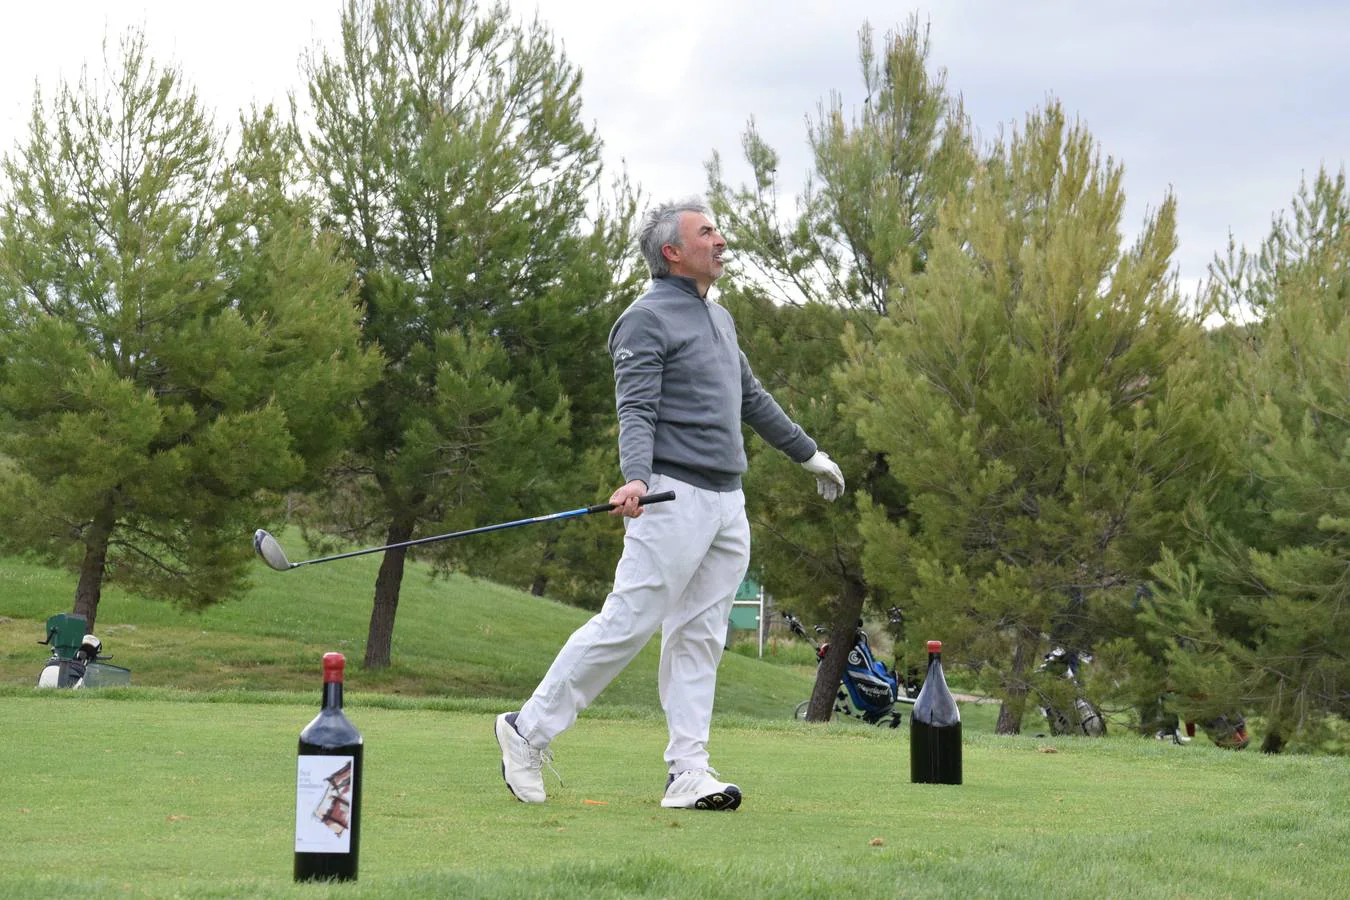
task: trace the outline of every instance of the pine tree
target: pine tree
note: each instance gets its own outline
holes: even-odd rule
[[[496,520],[507,510],[526,514],[596,490],[576,461],[606,435],[613,404],[604,333],[637,284],[624,265],[633,203],[621,184],[616,202],[587,209],[600,175],[599,141],[580,116],[579,74],[540,24],[516,25],[502,3],[480,9],[472,0],[352,0],[343,12],[341,49],[307,61],[313,121],[305,143],[312,174],[324,194],[328,215],[355,260],[367,313],[364,339],[388,361],[385,377],[362,400],[365,423],[347,464],[334,480],[344,502],[320,501],[327,512],[339,511],[344,535],[395,543],[408,540],[422,527],[448,531]],[[439,561],[541,590],[556,532],[436,545]],[[365,661],[368,666],[387,666],[407,550],[386,552],[377,580]]]
[[[1264,749],[1274,752],[1290,742],[1305,749],[1336,745],[1331,720],[1350,714],[1350,630],[1344,574],[1350,555],[1350,499],[1343,487],[1350,482],[1350,314],[1350,197],[1343,172],[1334,176],[1323,170],[1295,196],[1290,217],[1277,217],[1268,238],[1255,253],[1233,250],[1214,266],[1211,299],[1229,318],[1228,330],[1242,337],[1232,345],[1231,408],[1234,465],[1225,499],[1193,511],[1190,522],[1205,544],[1196,561],[1170,560],[1158,572],[1174,607],[1158,614],[1159,633],[1170,640],[1179,693],[1194,708],[1219,699],[1233,707],[1260,712],[1265,730]]]
[[[890,473],[886,455],[863,448],[851,419],[839,410],[843,397],[831,376],[846,361],[840,339],[847,326],[866,336],[886,313],[899,278],[924,267],[939,199],[964,190],[975,160],[961,102],[947,92],[943,72],[930,72],[928,32],[914,19],[879,43],[869,25],[859,31],[859,64],[867,97],[860,112],[849,116],[838,94],[820,108],[808,131],[814,166],[794,217],[783,214],[777,156],[751,124],[742,142],[754,183],[734,190],[724,182],[718,158],[709,165],[712,205],[730,246],[734,269],[722,297],[737,319],[744,347],[762,382],[841,466],[851,493],[833,505],[816,498],[811,480],[778,452],[749,441],[750,467],[744,482],[755,539],[754,565],[780,602],[829,617],[831,652],[819,668],[808,719],[828,720],[855,628],[869,599],[882,608],[889,604],[887,590],[865,575],[854,494],[858,490],[896,519],[905,515],[905,490]]]
[[[1122,168],[1099,152],[1088,131],[1053,104],[991,150],[970,192],[945,205],[924,268],[902,278],[874,342],[849,341],[848,404],[867,448],[886,455],[893,473],[910,490],[910,520],[892,522],[884,510],[863,502],[864,559],[869,579],[902,593],[913,621],[979,675],[984,688],[1004,701],[997,729],[1017,733],[1047,640],[1085,651],[1101,637],[1102,623],[1129,617],[1133,598],[1164,543],[1179,538],[1176,514],[1213,466],[1204,438],[1214,413],[1213,384],[1204,379],[1202,331],[1184,309],[1168,265],[1174,246],[1174,202],[1169,196],[1146,220],[1134,247],[1121,248]]]
[[[302,485],[337,452],[350,421],[350,400],[369,382],[378,361],[359,349],[358,310],[350,290],[351,267],[314,230],[307,205],[287,196],[295,156],[269,115],[245,126],[238,160],[225,158],[222,135],[176,69],[159,67],[147,56],[143,36],[133,33],[122,42],[120,58],[108,60],[109,81],[63,84],[49,104],[36,95],[27,143],[3,161],[8,190],[0,207],[0,306],[7,324],[0,336],[0,407],[7,422],[0,446],[10,465],[0,476],[4,546],[77,571],[74,609],[93,628],[104,583],[112,582],[195,607],[226,599],[244,584],[251,530],[274,519],[276,493]]]

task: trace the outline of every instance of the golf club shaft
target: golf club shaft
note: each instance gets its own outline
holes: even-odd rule
[[[608,512],[615,508],[616,504],[606,503],[581,508],[470,529],[462,531],[422,538],[292,563],[291,568],[332,561],[418,545],[503,530],[524,525],[569,518],[600,512]],[[638,497],[638,505],[644,505],[672,500],[676,497],[674,490]]]

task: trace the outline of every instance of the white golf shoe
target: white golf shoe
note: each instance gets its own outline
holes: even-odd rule
[[[545,763],[551,763],[551,753],[546,749],[535,749],[517,731],[514,724],[517,713],[508,713],[497,716],[495,726],[495,735],[502,752],[502,774],[508,788],[517,799],[526,803],[544,803],[547,797],[542,778],[542,768]]]
[[[718,811],[725,810],[734,810],[741,804],[742,796],[738,786],[720,781],[716,771],[711,769],[696,769],[669,776],[661,806],[667,808],[683,808]]]

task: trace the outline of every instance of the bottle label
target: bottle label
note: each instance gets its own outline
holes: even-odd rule
[[[351,849],[351,813],[354,783],[354,757],[337,755],[299,755],[298,762],[296,809],[295,852],[314,853],[349,853]]]

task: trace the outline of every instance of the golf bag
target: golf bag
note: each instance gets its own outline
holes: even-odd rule
[[[1243,750],[1249,745],[1250,738],[1246,728],[1245,717],[1239,714],[1222,715],[1201,722],[1200,726],[1216,745],[1224,749]],[[1188,730],[1193,730],[1193,723],[1188,723]]]
[[[82,614],[62,613],[47,618],[45,639],[37,642],[51,647],[51,653],[37,680],[38,688],[72,688],[128,685],[131,680],[131,670],[106,663],[107,657],[101,655],[102,642],[87,630],[87,620]]]
[[[1238,713],[1228,715],[1221,715],[1200,721],[1199,726],[1216,746],[1226,749],[1241,750],[1246,748],[1251,740],[1246,728],[1245,717]],[[1160,725],[1153,735],[1160,740],[1169,740],[1177,745],[1187,743],[1195,736],[1197,725],[1196,721],[1186,721],[1184,725],[1177,714],[1166,709],[1165,698],[1159,698],[1159,717],[1153,724]]]
[[[100,640],[94,634],[85,634],[73,657],[68,659],[61,657],[55,648],[39,676],[37,684],[38,688],[84,688],[86,674],[90,664],[105,657],[99,656],[102,646]]]
[[[913,699],[897,677],[885,663],[874,658],[867,636],[860,623],[856,631],[855,642],[849,651],[841,683],[836,695],[834,711],[845,716],[859,718],[866,723],[895,728],[901,724],[902,715],[894,706],[898,703],[912,703]],[[785,610],[782,614],[792,632],[810,643],[815,650],[818,664],[823,661],[829,649],[828,641],[818,642],[808,634],[799,619]],[[805,718],[810,700],[797,705],[795,718]],[[815,629],[817,633],[824,633],[824,627],[817,625]]]
[[[1042,703],[1040,707],[1053,735],[1077,734],[1092,737],[1100,737],[1106,733],[1106,722],[1100,711],[1083,693],[1079,673],[1080,665],[1091,662],[1091,655],[1078,653],[1063,647],[1055,647],[1045,655],[1038,671],[1059,674],[1072,684],[1074,697],[1071,706],[1057,705],[1045,692],[1041,692]]]

